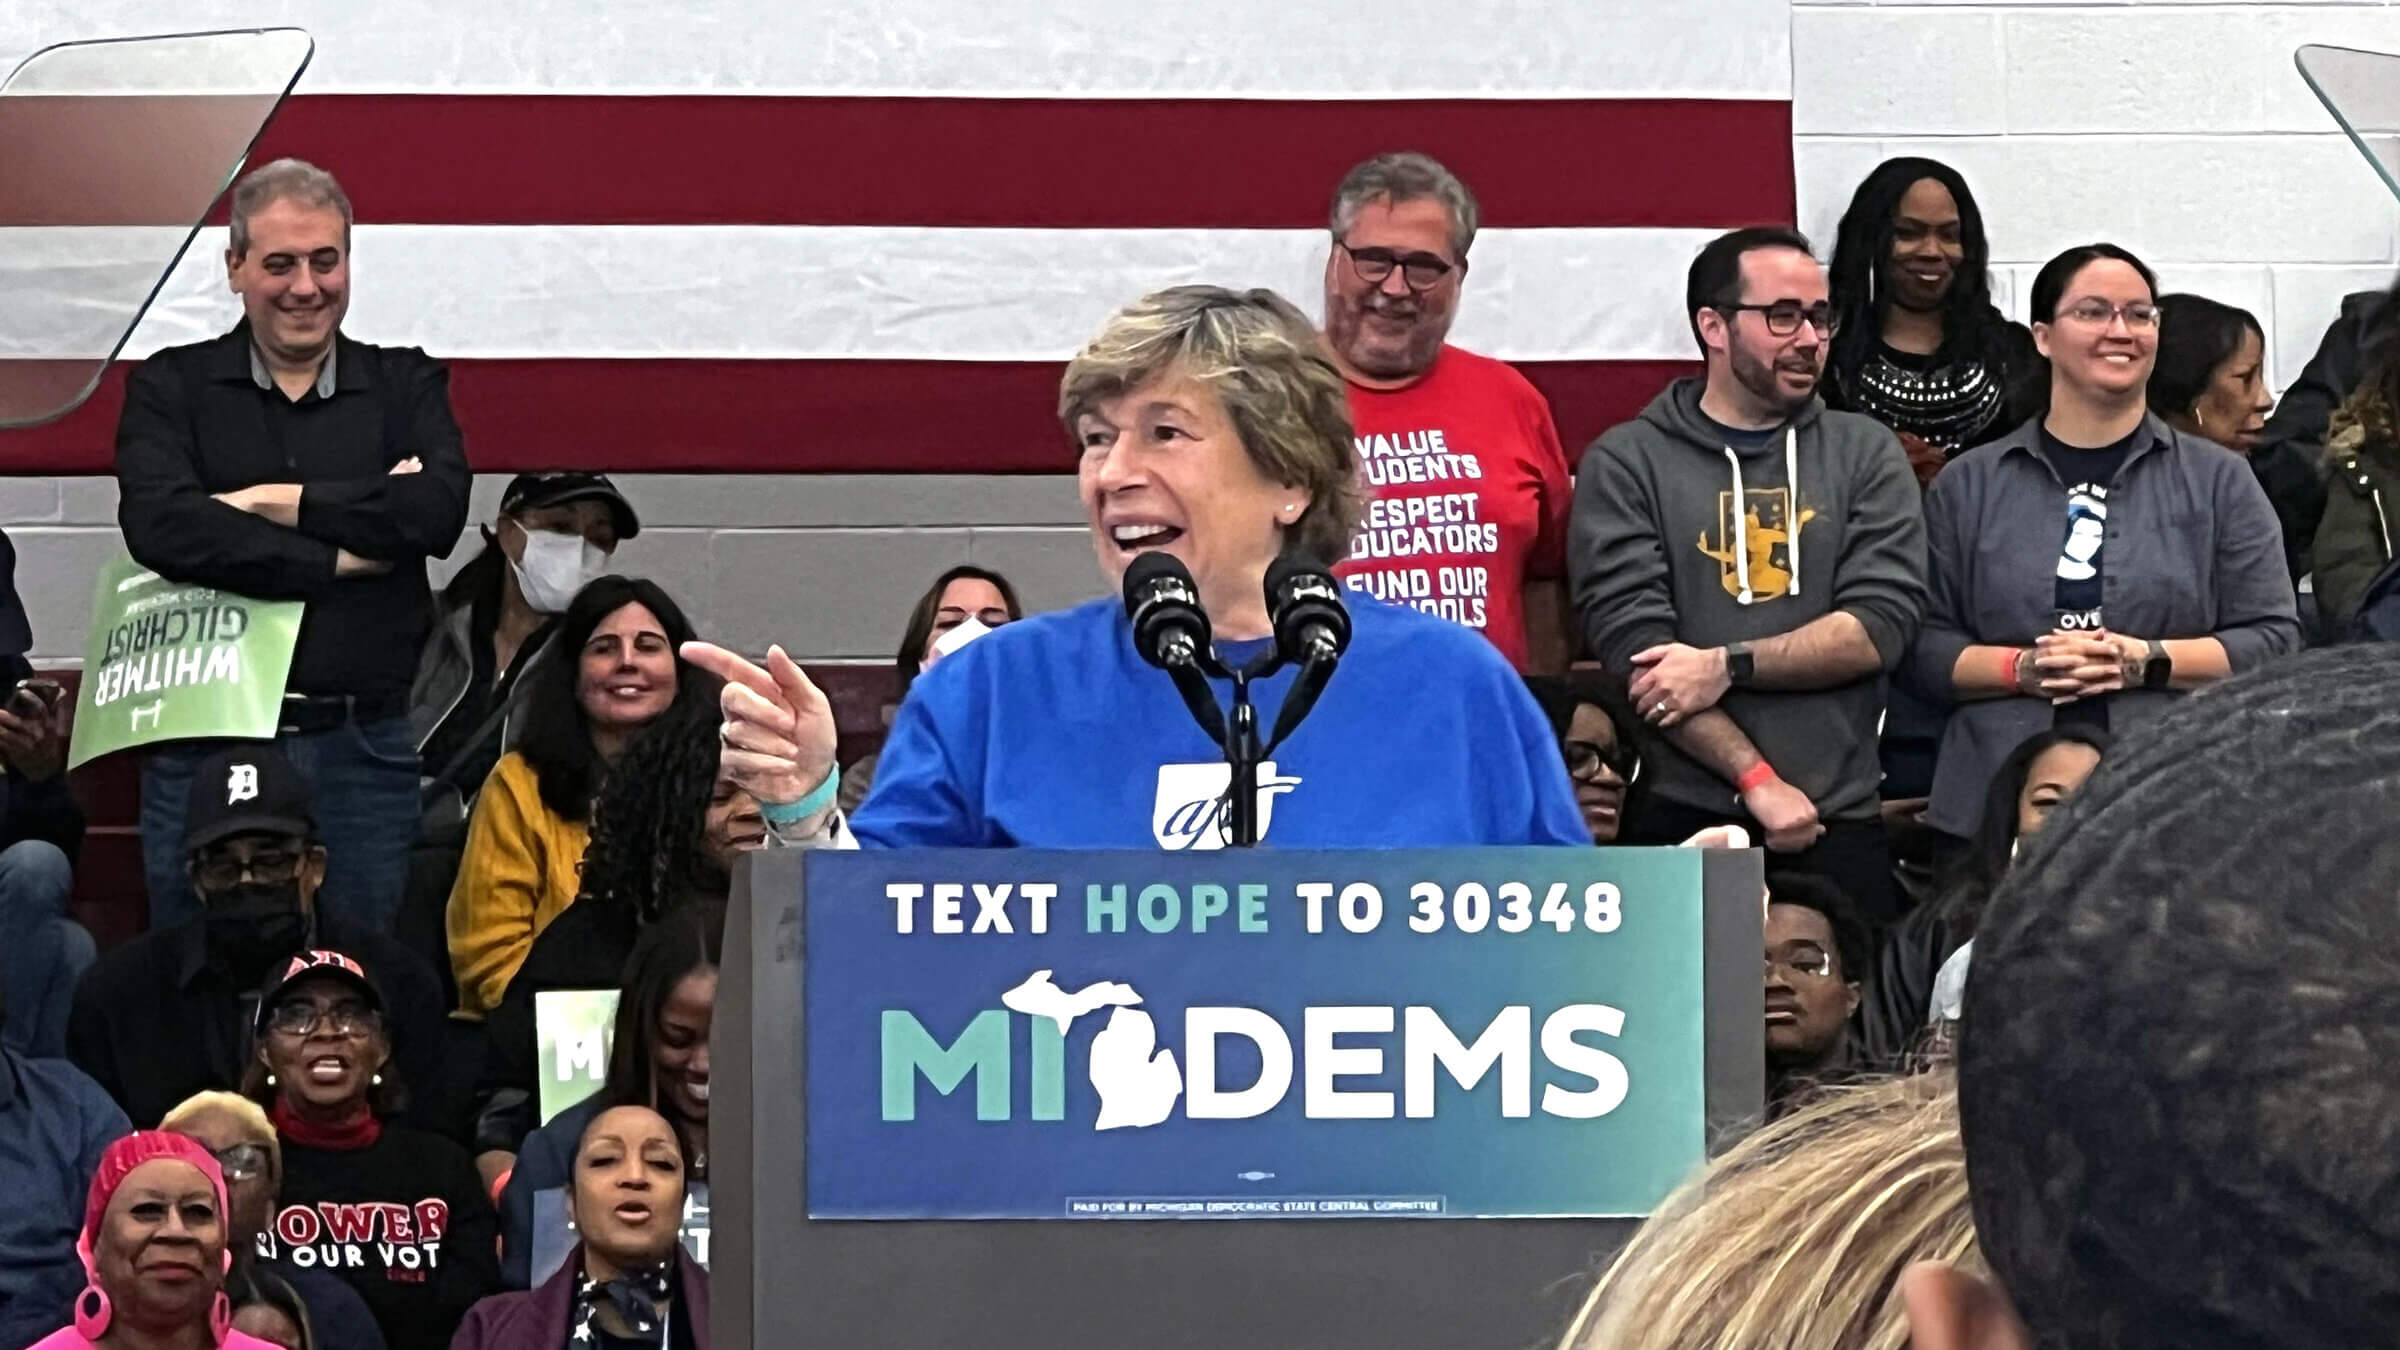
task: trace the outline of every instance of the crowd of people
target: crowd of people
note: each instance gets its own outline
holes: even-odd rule
[[[2375,653],[2294,656],[2305,645],[2400,635],[2386,488],[2400,494],[2400,303],[2355,296],[2273,418],[2256,318],[2199,295],[2164,295],[2137,254],[2114,242],[2070,248],[2040,270],[2020,324],[1992,304],[1985,221],[1964,177],[1932,159],[1892,159],[1859,185],[1827,261],[1789,227],[1734,229],[1692,261],[1684,308],[1702,365],[1569,462],[1540,393],[1505,363],[1449,345],[1480,213],[1469,187],[1422,154],[1361,163],[1334,189],[1319,328],[1272,292],[1178,286],[1129,306],[1067,366],[1059,406],[1104,577],[1157,550],[1187,562],[1221,656],[1235,665],[1274,645],[1257,576],[1285,554],[1332,565],[1351,590],[1352,651],[1286,762],[1336,746],[1265,829],[1277,845],[1759,843],[1767,850],[1763,1030],[1770,1124],[1671,1199],[1597,1286],[1568,1345],[1874,1346],[1921,1346],[2263,1344],[2274,1325],[2373,1326],[2328,1280],[2391,1315],[2394,1234],[2374,1208],[2390,1165],[2338,1145],[2387,1138],[2386,1020],[2349,1022],[2360,964],[2386,960],[2380,843],[2309,842],[2328,817],[2389,799],[2397,780],[2340,717],[2382,718]],[[708,1177],[709,1039],[727,896],[741,854],[766,846],[1220,846],[1227,778],[1170,801],[1171,772],[1217,761],[1165,680],[1140,672],[1115,598],[1029,622],[1007,577],[965,563],[934,578],[900,627],[882,745],[838,767],[830,705],[780,648],[761,665],[708,645],[664,587],[609,571],[641,518],[616,483],[572,466],[511,481],[474,557],[437,593],[426,575],[466,529],[469,464],[439,361],[346,335],[351,207],[329,173],[278,160],[234,188],[227,265],[246,317],[225,337],[152,356],[130,378],[117,450],[126,546],[165,577],[308,603],[274,740],[169,744],[144,753],[140,817],[151,931],[101,956],[64,912],[83,823],[63,780],[67,701],[29,669],[23,607],[3,608],[0,815],[0,1153],[24,1184],[0,1214],[0,1345],[273,1344],[291,1349],[707,1345],[707,1271],[679,1234]],[[587,1101],[543,1117],[536,996],[618,990],[606,1080]],[[2290,1262],[2287,1286],[2229,1294],[2224,1239]],[[2305,1157],[2310,1115],[2264,1075],[2286,1071],[2338,1117],[2335,1151]],[[564,1264],[545,1264],[541,1196],[561,1197],[574,1229]],[[2192,1263],[2188,1284],[2124,1278],[2145,1250]],[[2259,801],[2227,785],[2271,756],[2287,782]],[[2191,1113],[2217,1092],[2245,1093],[2218,1130]],[[2119,1133],[2106,1108],[2122,1090],[2149,1108]],[[2253,973],[2276,1006],[2235,1025]],[[2311,882],[2351,897],[2306,918]],[[2157,1028],[2139,992],[2191,1013]],[[1264,708],[1293,688],[1291,671],[1255,685]]]

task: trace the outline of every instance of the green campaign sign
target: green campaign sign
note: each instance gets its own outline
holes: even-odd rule
[[[613,989],[542,991],[535,996],[540,1121],[545,1124],[605,1085],[619,991]]]
[[[70,745],[70,769],[112,752],[163,741],[199,738],[267,739],[274,735],[304,606],[301,601],[262,601],[209,587],[169,581],[123,556],[100,569],[92,607],[92,624]]]

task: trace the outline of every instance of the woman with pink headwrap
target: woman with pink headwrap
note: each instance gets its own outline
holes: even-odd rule
[[[103,1153],[90,1189],[78,1249],[89,1283],[75,1301],[71,1324],[41,1341],[32,1350],[272,1350],[268,1343],[231,1329],[231,1312],[222,1288],[232,1258],[226,1249],[226,1190],[218,1162],[194,1140],[179,1134],[138,1131],[116,1141]]]

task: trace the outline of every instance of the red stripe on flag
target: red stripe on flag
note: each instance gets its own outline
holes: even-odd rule
[[[1056,363],[804,360],[454,360],[453,399],[475,469],[490,473],[567,467],[614,472],[830,473],[1059,473],[1073,469],[1074,453],[1053,415],[1060,369]],[[1524,362],[1518,367],[1550,399],[1563,441],[1572,454],[1606,427],[1632,417],[1668,380],[1693,368],[1676,362]],[[110,473],[115,422],[123,399],[124,366],[118,367],[84,408],[46,427],[0,433],[0,474]]]
[[[253,162],[295,154],[336,171],[367,222],[435,224],[713,224],[1077,228],[1290,228],[1322,226],[1334,186],[1352,164],[1383,151],[1412,147],[1440,158],[1477,192],[1488,225],[1510,227],[1716,227],[1793,221],[1795,208],[1790,105],[1785,101],[1676,99],[1206,100],[971,99],[930,97],[321,95],[290,98],[263,135]]]

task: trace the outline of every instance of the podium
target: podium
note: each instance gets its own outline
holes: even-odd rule
[[[770,851],[750,857],[734,889],[713,1041],[713,1324],[720,1350],[907,1347],[1531,1347],[1556,1339],[1596,1271],[1661,1196],[1759,1115],[1763,1096],[1760,854],[1678,849],[1474,849],[1156,853]]]

